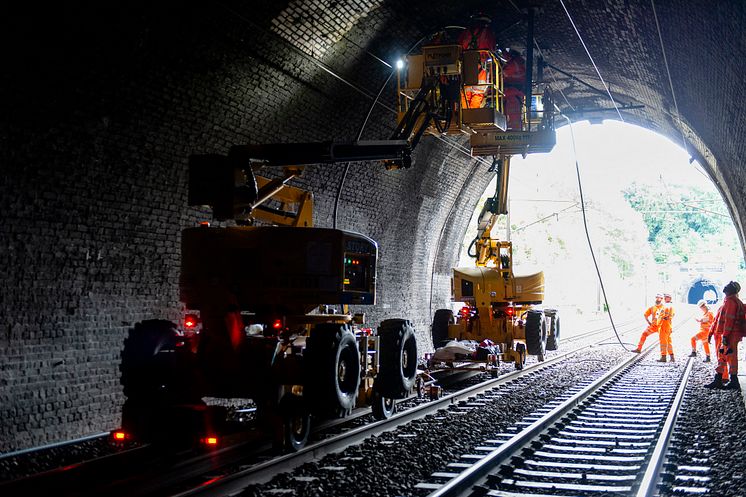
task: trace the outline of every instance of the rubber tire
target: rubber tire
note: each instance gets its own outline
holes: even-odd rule
[[[525,334],[526,350],[529,355],[543,355],[545,348],[545,342],[546,332],[545,327],[542,326],[544,319],[543,312],[538,310],[528,310],[525,325]]]
[[[280,416],[280,437],[279,444],[282,448],[282,452],[296,452],[304,448],[308,440],[311,430],[311,415],[309,410],[302,398],[291,394],[282,397],[279,408]]]
[[[517,343],[515,346],[515,350],[519,355],[521,359],[520,363],[516,363],[516,368],[517,370],[521,370],[524,368],[526,360],[526,348],[525,344],[521,343]]]
[[[448,330],[448,326],[455,323],[453,311],[449,309],[437,309],[434,315],[431,327],[431,336],[434,348],[436,349],[443,346],[449,339]]]
[[[128,336],[124,341],[124,347],[121,353],[121,362],[119,367],[121,374],[120,382],[123,387],[124,394],[130,402],[156,403],[197,402],[202,398],[193,380],[195,363],[191,353],[185,348],[176,348],[176,324],[166,320],[147,320],[136,324],[129,331]]]
[[[356,338],[347,324],[323,323],[312,328],[306,347],[308,388],[309,400],[314,413],[342,417],[350,413],[354,407],[360,382],[360,358]],[[344,370],[344,377],[339,376]]]
[[[560,318],[558,314],[554,314],[551,318],[551,326],[550,331],[547,338],[546,349],[551,351],[558,350],[560,341]]]
[[[378,392],[384,397],[395,399],[402,399],[408,396],[414,387],[417,374],[417,347],[415,331],[410,321],[402,319],[389,319],[382,322],[378,328],[379,346],[379,369],[375,379],[374,391]]]
[[[379,392],[374,392],[373,395],[371,407],[374,418],[378,420],[382,420],[389,419],[396,411],[396,400],[382,396]]]

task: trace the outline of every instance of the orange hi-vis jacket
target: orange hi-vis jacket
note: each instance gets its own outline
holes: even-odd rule
[[[703,317],[698,319],[700,326],[700,333],[708,333],[713,322],[714,316],[712,312],[708,310],[704,313]]]
[[[729,295],[725,297],[723,304],[718,310],[710,331],[717,335],[728,337],[732,335],[736,335],[738,339],[742,338],[740,327],[744,318],[744,307],[742,301],[735,295]]]
[[[644,316],[647,320],[649,317],[650,324],[649,328],[657,331],[660,325],[659,314],[664,305],[660,304],[658,305],[654,305],[650,307],[645,311]]]
[[[672,304],[663,304],[661,311],[659,313],[660,330],[669,332],[672,331],[672,320],[675,314]]]

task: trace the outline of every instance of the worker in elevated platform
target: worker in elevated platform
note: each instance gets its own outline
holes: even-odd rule
[[[633,352],[640,353],[648,336],[659,332],[659,314],[663,307],[662,301],[663,295],[659,293],[655,297],[655,304],[647,309],[644,314],[644,317],[648,324],[648,326],[642,334],[637,347]]]
[[[501,52],[501,56],[505,61],[502,68],[504,89],[504,109],[507,120],[507,125],[509,130],[521,131],[524,121],[523,116],[525,100],[526,63],[524,58],[516,51],[507,48]]]
[[[658,362],[666,362],[667,356],[670,357],[670,361],[674,362],[675,359],[672,346],[671,338],[672,330],[673,330],[672,323],[674,317],[675,311],[673,307],[671,294],[664,293],[664,301],[663,306],[659,314],[659,337],[661,356]]]
[[[487,50],[494,51],[497,45],[495,32],[491,27],[491,18],[483,13],[471,15],[469,25],[459,36],[457,43],[461,46],[463,50]]]
[[[493,53],[496,49],[496,36],[491,27],[491,20],[489,16],[480,13],[471,16],[469,25],[459,36],[457,43],[461,46],[463,50],[488,50]],[[465,86],[461,98],[461,104],[462,108],[480,108],[485,106],[486,101],[485,97],[488,89],[487,84],[491,82],[486,69],[489,55],[484,51],[481,55],[481,67],[478,74],[478,83],[486,86],[471,85]]]
[[[738,295],[740,288],[740,284],[732,280],[722,289],[725,296],[722,306],[718,310],[708,336],[708,340],[714,336],[718,359],[715,377],[712,382],[704,387],[712,389],[730,389],[741,390],[737,375],[738,369],[737,348],[742,338],[742,329],[744,321],[744,306]]]
[[[705,354],[704,362],[711,362],[709,341],[708,339],[710,328],[714,320],[713,314],[710,310],[705,300],[700,300],[697,305],[703,314],[700,318],[696,318],[700,328],[698,333],[691,337],[691,342],[692,350],[690,357],[697,357],[697,341],[701,341],[702,343]]]

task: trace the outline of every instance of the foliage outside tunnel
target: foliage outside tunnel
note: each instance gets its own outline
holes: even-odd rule
[[[676,302],[686,302],[693,284],[699,280],[712,281],[717,288],[732,278],[746,282],[742,253],[734,225],[716,187],[678,145],[648,130],[614,121],[598,126],[584,122],[573,125],[576,152],[580,170],[590,237],[613,315],[639,315],[657,292],[671,292]],[[546,283],[546,304],[563,308],[565,314],[585,318],[601,314],[605,306],[584,231],[570,127],[558,130],[558,142],[553,153],[512,158],[509,192],[509,216],[502,216],[492,235],[512,239],[516,274],[544,270]],[[476,219],[485,199],[494,193],[494,180],[479,202],[466,236],[459,266],[474,265],[466,254],[466,249],[476,233]]]

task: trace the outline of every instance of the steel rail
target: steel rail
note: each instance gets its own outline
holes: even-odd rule
[[[221,496],[242,490],[248,485],[265,483],[281,472],[288,471],[310,461],[316,460],[328,454],[341,451],[348,447],[359,443],[371,436],[395,429],[416,419],[422,418],[437,411],[473,397],[556,364],[569,357],[580,353],[587,348],[597,345],[593,343],[540,362],[528,366],[495,379],[491,379],[457,392],[399,413],[386,420],[382,420],[349,431],[343,434],[309,445],[300,451],[273,459],[232,474],[214,478],[194,488],[172,495],[172,497],[184,497],[196,495],[207,496]],[[644,357],[658,345],[655,340],[640,355],[636,354],[613,371],[624,367]]]
[[[545,415],[508,440],[498,448],[488,454],[472,466],[451,480],[442,487],[429,495],[428,497],[450,497],[459,496],[472,491],[474,485],[485,477],[497,466],[526,446],[540,434],[590,396],[596,392],[603,386],[623,373],[632,365],[639,362],[653,350],[656,344],[652,344],[641,353],[624,361],[608,372],[554,408]]]
[[[658,481],[662,467],[666,458],[667,449],[674,431],[675,424],[678,418],[683,400],[689,377],[693,368],[693,359],[689,357],[686,368],[676,395],[671,404],[670,410],[662,429],[647,468],[643,476],[636,497],[650,497],[656,494]]]

